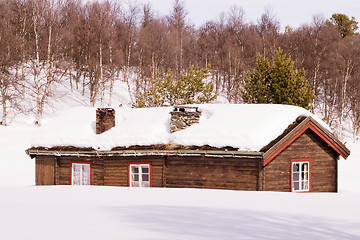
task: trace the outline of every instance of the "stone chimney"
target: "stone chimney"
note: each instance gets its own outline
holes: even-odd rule
[[[174,110],[170,113],[171,115],[170,129],[171,133],[181,130],[182,130],[190,126],[195,123],[199,123],[200,118],[201,114],[201,110],[198,109],[198,107],[182,106],[174,106]]]
[[[96,134],[100,134],[110,129],[115,126],[115,110],[112,108],[98,108],[96,111]]]

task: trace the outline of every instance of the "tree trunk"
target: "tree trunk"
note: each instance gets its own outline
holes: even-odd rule
[[[351,65],[352,61],[351,60],[347,62],[347,65],[345,70],[345,74],[343,80],[342,90],[341,97],[340,122],[340,131],[339,136],[342,141],[343,139],[343,125],[344,119],[345,107],[346,103],[345,102],[347,95],[346,96],[347,90],[347,84],[350,77],[351,71]]]
[[[100,95],[100,99],[101,105],[103,108],[104,104],[105,86],[104,75],[103,69],[103,65],[102,42],[101,38],[100,37],[99,52],[99,61],[100,75],[99,79]]]
[[[155,54],[156,53],[152,52],[152,58],[151,56],[152,64],[151,72],[152,76],[152,79],[155,79],[156,75],[157,67],[155,61]]]
[[[109,59],[111,71],[110,79],[110,83],[109,96],[108,106],[111,106],[112,104],[112,100],[114,84],[115,79],[114,78],[115,76],[114,71],[112,51],[112,47],[110,44],[109,49]]]
[[[317,84],[318,74],[320,67],[320,58],[317,58],[317,59],[314,69],[313,84],[312,88],[313,87],[315,98],[314,96],[313,101],[312,105],[313,105],[311,109],[312,113],[314,113],[315,108],[316,104],[317,88]]]
[[[41,85],[39,76],[40,74],[40,64],[39,35],[38,31],[37,20],[38,16],[34,8],[33,17],[33,29],[35,37],[35,53],[36,59],[35,57],[35,62],[33,65],[33,72],[34,70],[33,77],[35,86],[36,96],[36,111],[35,124],[37,125],[41,125],[41,120],[43,112],[42,110],[41,103]]]
[[[130,101],[133,103],[134,102],[133,99],[131,91],[131,89],[128,74],[129,76],[130,62],[132,50],[132,37],[129,42],[127,56],[125,69],[124,74],[124,81],[126,82],[128,91],[130,97]]]
[[[6,126],[7,124],[7,110],[6,95],[6,91],[4,85],[1,90],[2,100],[2,108],[3,112],[2,117],[1,125]]]
[[[25,80],[25,70],[26,54],[25,50],[26,32],[26,24],[27,20],[26,15],[23,11],[23,6],[22,6],[20,1],[18,1],[18,9],[20,9],[22,13],[22,16],[20,16],[21,28],[20,32],[21,40],[21,47],[20,45],[22,57],[21,62],[21,84],[22,88],[21,92],[23,97],[25,96],[26,86],[25,88],[26,83]]]

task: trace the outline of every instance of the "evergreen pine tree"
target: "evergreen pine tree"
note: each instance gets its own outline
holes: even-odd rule
[[[247,75],[244,79],[244,86],[241,92],[243,100],[247,103],[262,103],[285,104],[300,106],[309,109],[314,95],[313,90],[311,90],[306,82],[304,69],[294,69],[294,63],[291,58],[286,56],[280,48],[279,48],[271,65],[266,57],[264,60],[260,54],[259,54],[254,72],[249,71]]]
[[[245,82],[243,91],[241,90],[243,100],[247,103],[271,103],[271,99],[269,99],[270,94],[269,91],[270,76],[269,73],[271,67],[268,58],[262,59],[262,55],[258,54],[255,70],[254,72],[249,71],[247,76],[244,77],[244,82]]]
[[[135,107],[153,107],[175,105],[206,103],[210,102],[216,99],[217,95],[213,91],[214,88],[212,82],[206,82],[206,80],[210,75],[210,71],[209,66],[201,70],[197,65],[196,67],[190,66],[189,71],[184,74],[180,74],[179,79],[174,79],[171,71],[169,68],[166,78],[162,78],[158,72],[156,79],[150,79],[151,83],[151,88],[148,90],[143,92],[137,97]]]
[[[354,32],[358,29],[358,23],[353,16],[352,18],[351,16],[351,20],[347,15],[343,14],[333,14],[331,18],[328,20],[327,21],[328,26],[332,27],[338,30],[339,32],[341,37],[344,38],[347,36],[355,35],[358,33]]]

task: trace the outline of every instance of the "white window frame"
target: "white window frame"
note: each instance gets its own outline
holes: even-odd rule
[[[291,163],[291,186],[292,192],[309,192],[311,188],[311,161],[309,160],[293,160]],[[294,171],[294,167],[295,165],[299,165],[299,171]],[[295,186],[296,181],[298,184],[298,189],[295,189],[294,184]],[[297,174],[297,180],[294,179]],[[304,170],[302,170],[304,165],[305,165]]]
[[[149,163],[129,163],[129,186],[132,187],[151,187],[151,164]],[[148,176],[148,180],[146,181],[143,180],[143,174],[149,175]],[[139,171],[136,174],[133,170],[134,167],[138,167]],[[146,168],[148,168],[148,172],[147,173],[145,172],[144,174],[143,170]],[[138,175],[138,181],[135,181],[135,175]]]
[[[75,162],[71,163],[71,184],[74,185],[91,185],[91,164],[89,163],[80,163]],[[75,166],[80,166],[80,170],[79,177],[80,175],[79,183],[81,184],[76,184],[77,181],[75,180],[76,176],[75,171]],[[88,167],[89,172],[84,171],[84,167]],[[85,175],[87,174],[88,176]]]

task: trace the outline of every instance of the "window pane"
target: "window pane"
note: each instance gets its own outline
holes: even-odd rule
[[[72,176],[72,184],[75,185],[80,185],[80,180],[81,176],[80,178],[81,173],[80,170],[81,166],[78,164],[72,164],[73,171]]]
[[[132,187],[139,187],[139,182],[133,182],[132,185]]]
[[[299,163],[294,163],[293,166],[293,172],[299,172]]]
[[[81,184],[86,185],[90,185],[90,171],[84,171],[83,174],[83,183]]]
[[[308,180],[309,179],[308,176],[309,173],[307,171],[304,175],[304,179],[302,180]]]
[[[295,190],[299,190],[299,182],[293,182],[293,189]]]
[[[139,175],[137,174],[133,174],[133,181],[139,181]]]
[[[142,187],[150,187],[150,182],[142,182]]]
[[[302,166],[302,171],[308,171],[308,163],[303,163]]]
[[[83,167],[84,172],[86,172],[90,173],[90,164],[84,164]]]
[[[147,167],[142,167],[142,173],[149,173],[149,167],[145,166]]]
[[[308,181],[302,181],[302,190],[308,190]]]
[[[73,171],[76,172],[80,172],[81,166],[78,164],[73,164]]]
[[[132,166],[132,172],[135,173],[139,173],[139,167],[137,166]]]
[[[80,185],[80,172],[75,172],[74,170],[73,175],[73,185]]]
[[[142,174],[142,181],[149,181],[149,175],[147,174]]]
[[[293,181],[299,181],[299,174],[297,173],[293,173]]]

